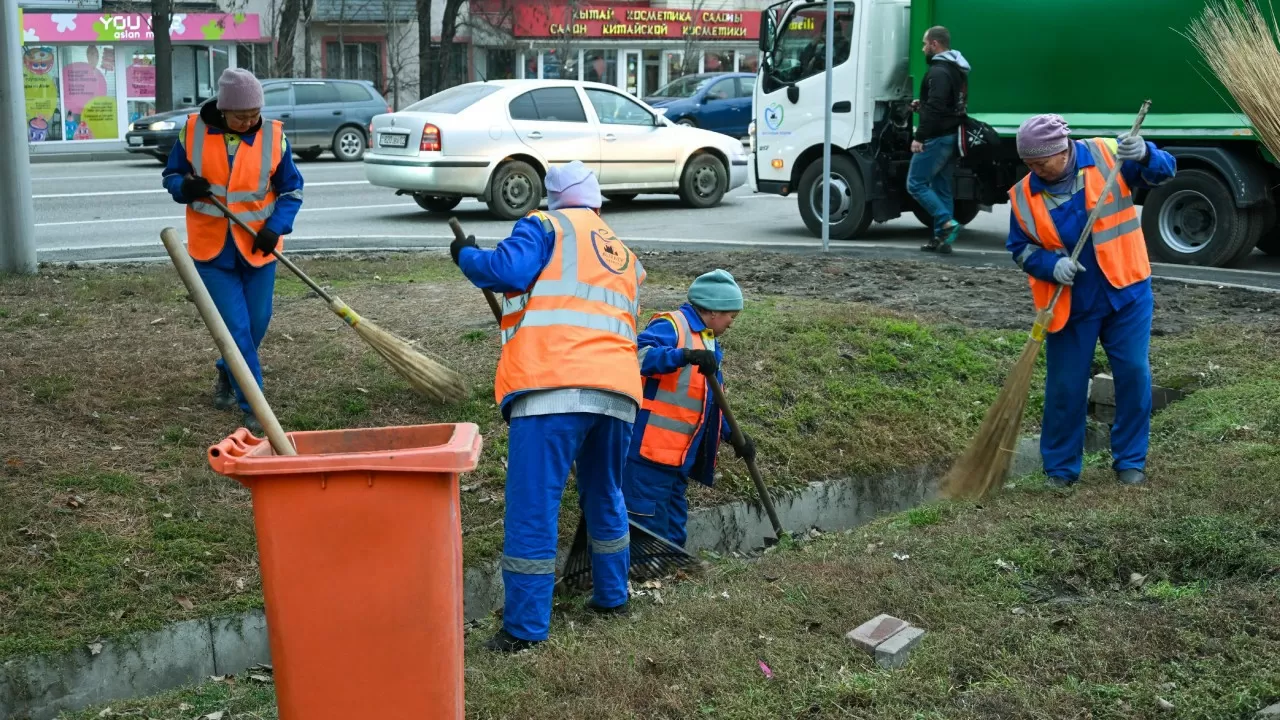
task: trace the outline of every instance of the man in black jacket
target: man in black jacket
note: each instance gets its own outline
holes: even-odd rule
[[[911,147],[913,154],[907,180],[908,191],[933,220],[933,238],[921,249],[930,252],[951,253],[953,243],[964,226],[953,219],[952,174],[956,149],[956,134],[965,117],[969,64],[959,52],[951,49],[950,33],[945,27],[937,26],[926,31],[923,40],[923,50],[928,60],[928,68],[920,85],[919,99],[912,104],[920,118]]]

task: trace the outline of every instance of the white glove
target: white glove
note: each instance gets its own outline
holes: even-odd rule
[[[1073,261],[1067,257],[1061,257],[1054,266],[1053,275],[1055,280],[1059,285],[1072,286],[1077,272],[1083,272],[1084,268],[1080,263]]]
[[[1141,162],[1145,159],[1148,153],[1148,149],[1145,140],[1139,135],[1130,136],[1129,132],[1123,132],[1117,138],[1117,158],[1122,161],[1129,160]]]

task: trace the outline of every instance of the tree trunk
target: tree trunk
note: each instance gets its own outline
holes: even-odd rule
[[[152,28],[154,37],[156,78],[155,91],[155,104],[157,114],[173,110],[172,43],[170,35],[170,28],[172,16],[171,0],[152,0]]]
[[[434,80],[436,76],[435,60],[432,45],[432,0],[417,0],[419,74],[419,98],[425,98],[434,93],[436,88]]]
[[[278,31],[278,39],[274,64],[276,77],[292,77],[294,73],[295,39],[301,11],[301,0],[284,0]]]
[[[305,3],[303,20],[304,28],[304,75],[309,78],[314,77],[312,72],[313,68],[312,51],[312,17],[314,5],[314,0],[309,0]]]
[[[450,87],[460,83],[462,79],[455,76],[455,68],[454,55],[456,48],[454,41],[457,31],[459,10],[466,0],[446,0],[442,18],[442,28],[440,46],[441,52],[442,78],[441,87]]]

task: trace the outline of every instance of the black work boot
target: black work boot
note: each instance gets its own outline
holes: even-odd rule
[[[213,395],[213,404],[216,409],[225,411],[233,409],[237,403],[233,389],[228,375],[225,370],[218,369]]]
[[[1120,484],[1130,486],[1141,485],[1147,483],[1147,477],[1144,471],[1134,469],[1128,469],[1117,471],[1117,479]]]
[[[261,437],[265,435],[265,431],[261,423],[252,412],[245,412],[243,420],[243,426],[250,431],[253,435]]]
[[[483,644],[484,649],[496,652],[509,653],[515,653],[530,649],[544,641],[536,641],[526,640],[513,636],[503,628],[498,631],[494,636]]]
[[[625,602],[619,606],[611,607],[604,607],[596,604],[594,599],[586,602],[586,610],[603,617],[625,617],[629,616],[629,603]]]
[[[1067,489],[1072,487],[1078,482],[1078,478],[1059,477],[1049,477],[1047,480],[1047,485],[1052,488],[1057,489]]]
[[[928,242],[920,247],[920,250],[926,252],[938,252],[940,248],[943,244],[939,238],[932,236]]]

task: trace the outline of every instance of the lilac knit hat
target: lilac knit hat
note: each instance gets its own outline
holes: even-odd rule
[[[262,85],[250,71],[238,68],[227,68],[220,76],[218,82],[217,109],[225,111],[239,111],[259,109],[264,106],[264,95]]]
[[[1069,146],[1069,138],[1070,130],[1065,119],[1061,115],[1051,114],[1043,114],[1034,116],[1023,122],[1017,133],[1016,143],[1019,156],[1024,159],[1034,159],[1048,157],[1066,151]]]

